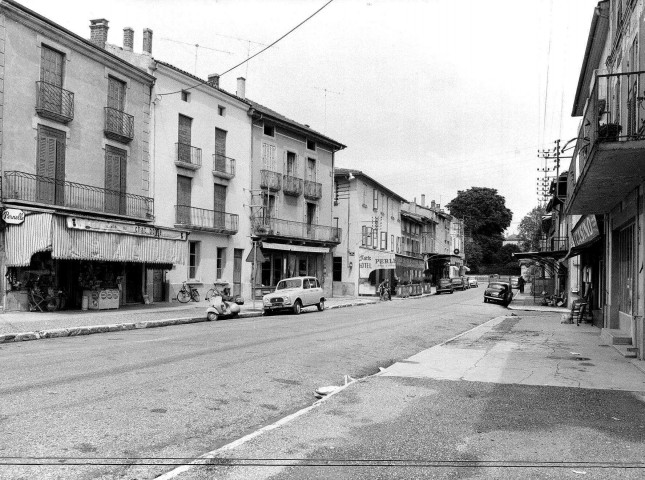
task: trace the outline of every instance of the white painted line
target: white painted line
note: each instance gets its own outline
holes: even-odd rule
[[[197,466],[205,465],[204,460],[211,459],[217,457],[218,453],[234,449],[262,434],[277,428],[307,413],[320,405],[329,398],[343,390],[359,380],[354,379],[311,405],[281,419],[274,423],[249,434],[219,448],[198,457],[190,463],[183,465],[157,477],[156,480],[169,480],[175,478],[179,475]]]

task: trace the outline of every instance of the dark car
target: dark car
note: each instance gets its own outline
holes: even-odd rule
[[[512,293],[510,284],[506,282],[491,282],[485,290],[484,295],[484,303],[494,302],[499,303],[506,306],[511,302],[512,298]]]
[[[438,281],[438,283],[436,289],[436,294],[444,293],[444,292],[452,294],[454,292],[454,288],[450,279],[443,278]]]
[[[454,289],[464,290],[468,287],[466,287],[466,283],[463,277],[455,277],[450,280]]]

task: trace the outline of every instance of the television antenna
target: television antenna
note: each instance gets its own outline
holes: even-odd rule
[[[312,88],[319,90],[324,91],[324,126],[325,132],[327,129],[327,94],[330,93],[338,95],[342,95],[342,93],[341,92],[337,92],[326,88],[314,87]]]
[[[169,41],[175,43],[186,45],[195,47],[195,55],[194,70],[194,74],[197,75],[198,53],[200,48],[217,52],[224,53],[231,55],[234,53],[229,51],[204,46],[194,42],[194,44],[173,39],[162,37],[159,39]]]

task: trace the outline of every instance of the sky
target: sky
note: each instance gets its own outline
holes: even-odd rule
[[[246,96],[348,146],[336,155],[336,166],[359,169],[408,200],[424,198],[445,205],[461,191],[475,186],[495,188],[513,212],[513,222],[506,233],[515,233],[522,217],[538,204],[537,181],[545,162],[538,157],[538,150],[552,149],[559,138],[563,143],[576,136],[579,119],[570,117],[574,96],[596,0],[335,0],[274,46],[221,77],[219,86],[235,94],[237,77],[246,77]],[[143,28],[153,29],[153,56],[206,79],[210,73],[222,73],[266,47],[325,5],[329,0],[21,0],[21,4],[88,39],[90,19],[104,18],[109,21],[108,43],[122,45],[124,27],[135,29],[134,52],[141,52]],[[567,169],[570,159],[563,159],[561,168]]]

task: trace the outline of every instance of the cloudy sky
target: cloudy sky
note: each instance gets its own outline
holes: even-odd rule
[[[246,96],[345,144],[348,148],[337,155],[337,165],[360,169],[409,200],[422,195],[446,205],[459,191],[475,186],[496,187],[515,216],[510,231],[515,231],[521,218],[537,204],[536,178],[542,165],[536,151],[553,147],[555,139],[566,141],[575,136],[579,119],[571,118],[572,103],[594,7],[598,0],[405,0],[335,0],[275,46],[221,77],[221,87],[235,93],[237,76],[247,77]],[[141,51],[142,28],[153,29],[153,56],[204,78],[211,73],[222,73],[267,46],[326,4],[326,0],[24,0],[20,3],[80,35],[89,38],[89,19],[106,18],[110,25],[108,42],[122,46],[123,27],[135,28],[135,51]]]

